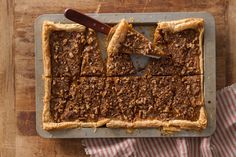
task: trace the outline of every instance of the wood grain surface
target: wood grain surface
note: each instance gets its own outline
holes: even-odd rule
[[[29,157],[41,157],[49,156],[62,157],[86,156],[80,139],[44,139],[38,136],[35,129],[35,77],[34,54],[34,40],[33,27],[35,18],[41,14],[52,13],[62,13],[66,7],[70,7],[86,13],[115,12],[153,12],[186,11],[206,11],[211,13],[215,18],[216,23],[217,75],[217,90],[236,81],[236,63],[234,62],[236,58],[236,31],[235,27],[236,23],[236,2],[233,0],[216,0],[210,1],[200,0],[196,1],[182,0],[171,0],[167,1],[159,0],[122,0],[118,1],[112,0],[108,1],[102,0],[93,0],[87,1],[77,0],[69,1],[63,0],[59,1],[53,0],[1,0],[0,5],[0,81],[0,157],[16,157],[20,156]]]

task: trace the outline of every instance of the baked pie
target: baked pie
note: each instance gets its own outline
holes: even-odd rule
[[[201,130],[207,127],[207,119],[204,104],[202,56],[203,56],[202,43],[204,26],[202,19],[194,18],[175,21],[163,22],[159,22],[154,35],[154,45],[137,32],[124,20],[114,27],[110,34],[107,49],[107,54],[106,65],[104,65],[95,31],[78,24],[63,24],[45,21],[43,25],[42,41],[43,49],[44,75],[44,91],[43,129],[47,130],[82,127],[135,128],[161,128],[166,131],[178,131],[182,129]],[[161,55],[165,52],[166,56],[163,56],[159,59],[151,59],[146,69],[146,74],[141,76],[135,75],[135,69],[131,58],[131,54],[136,53],[144,55],[150,54],[157,55]],[[155,48],[161,49],[156,51]]]

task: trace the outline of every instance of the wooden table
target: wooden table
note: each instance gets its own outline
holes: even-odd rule
[[[0,157],[22,156],[26,157],[39,156],[61,156],[65,157],[82,156],[86,156],[80,139],[44,139],[38,136],[35,129],[35,77],[34,54],[34,41],[33,26],[35,18],[40,14],[51,13],[62,13],[67,6],[85,12],[141,12],[186,11],[206,11],[212,13],[216,19],[217,69],[217,90],[236,81],[236,63],[233,61],[236,60],[236,4],[235,0],[221,0],[209,1],[201,0],[195,1],[181,0],[177,1],[173,0],[167,1],[159,0],[155,1],[147,0],[122,0],[118,1],[112,0],[108,1],[102,0],[93,0],[89,1],[75,0],[71,1],[35,0],[1,0],[0,5],[0,67],[0,153]]]

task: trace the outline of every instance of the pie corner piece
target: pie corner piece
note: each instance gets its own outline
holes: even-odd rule
[[[175,74],[188,75],[198,75],[204,73],[203,64],[204,59],[203,58],[203,46],[204,24],[204,19],[200,18],[188,18],[184,19],[171,21],[161,21],[157,23],[156,29],[154,33],[154,44],[166,51],[166,57],[161,58],[158,60],[152,60],[147,67],[147,71],[154,75],[171,75]],[[155,69],[152,67],[157,67]]]

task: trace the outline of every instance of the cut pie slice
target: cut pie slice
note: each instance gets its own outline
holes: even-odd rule
[[[154,44],[160,47],[166,52],[166,56],[158,59],[152,59],[147,67],[147,72],[153,75],[163,76],[168,75],[194,75],[203,74],[203,51],[202,44],[204,28],[204,20],[200,18],[189,18],[175,21],[159,22],[155,32],[154,39]]]
[[[43,26],[43,38],[42,42],[43,48],[44,73],[45,78],[46,77],[64,77],[68,76],[73,77],[78,77],[80,74],[81,57],[85,42],[85,27],[81,25],[76,24],[72,24],[68,25],[56,23],[56,24],[52,22],[46,21]]]
[[[87,41],[83,52],[83,58],[81,68],[81,76],[101,76],[105,74],[105,67],[102,59],[101,52],[99,48],[98,42],[95,31],[91,29],[88,29],[86,40]]]

